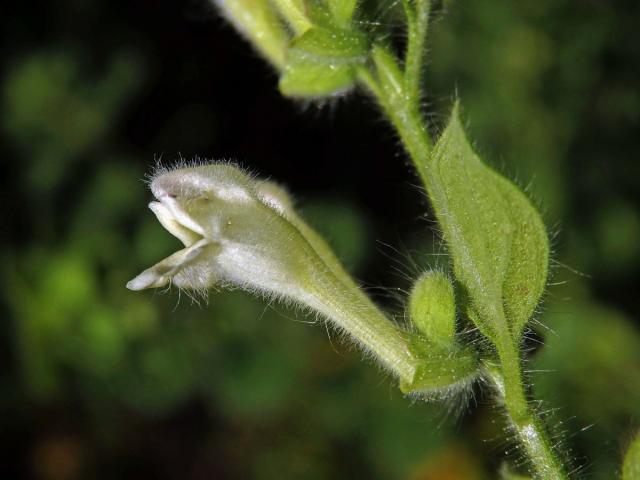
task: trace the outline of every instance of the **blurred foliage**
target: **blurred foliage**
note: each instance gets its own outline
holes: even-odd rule
[[[132,294],[123,287],[136,271],[173,251],[177,244],[143,208],[148,197],[141,181],[155,157],[201,154],[238,158],[256,171],[283,181],[298,195],[301,210],[367,285],[394,287],[377,298],[400,313],[394,290],[408,287],[407,278],[393,276],[395,268],[415,274],[413,251],[438,251],[429,233],[411,236],[409,255],[399,237],[408,229],[426,229],[416,218],[423,206],[391,139],[356,98],[309,115],[277,96],[275,79],[203,2],[127,5],[66,0],[56,7],[43,4],[37,17],[26,6],[2,20],[1,136],[5,151],[1,179],[7,215],[2,232],[2,365],[0,385],[3,478],[346,478],[489,479],[503,461],[502,446],[489,441],[501,426],[495,411],[481,407],[460,421],[468,399],[456,399],[449,414],[439,405],[411,404],[377,371],[344,346],[323,324],[278,305],[268,305],[238,292],[212,293],[208,303],[176,293]],[[428,73],[435,129],[443,122],[455,85],[481,152],[530,189],[556,227],[556,275],[534,337],[546,343],[531,362],[536,395],[557,411],[548,414],[575,461],[593,479],[611,479],[618,470],[623,447],[640,420],[639,308],[640,212],[638,147],[640,111],[638,29],[640,7],[634,2],[603,2],[470,0],[446,3],[449,13],[434,24]],[[377,239],[400,250],[400,266],[386,257],[398,255],[376,244]],[[419,253],[417,263],[435,263],[437,259]],[[562,265],[590,274],[585,278]]]

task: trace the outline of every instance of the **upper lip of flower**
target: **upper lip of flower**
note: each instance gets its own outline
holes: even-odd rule
[[[149,203],[149,207],[157,217],[159,221],[168,231],[179,239],[186,247],[190,246],[206,237],[204,229],[194,220],[185,211],[174,197],[166,193],[162,193],[157,196],[157,201],[153,201]]]

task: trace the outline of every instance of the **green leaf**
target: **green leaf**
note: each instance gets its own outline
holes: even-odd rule
[[[313,27],[292,41],[290,52],[304,57],[309,60],[313,59],[319,62],[326,63],[351,63],[364,61],[368,52],[368,41],[365,35],[355,31],[340,29],[317,27]]]
[[[496,185],[503,195],[514,229],[511,247],[509,265],[503,285],[503,300],[506,317],[509,319],[514,336],[519,338],[520,334],[533,314],[545,287],[548,271],[548,262],[549,250],[547,233],[542,219],[527,197],[512,182],[492,171]]]
[[[332,15],[336,22],[341,25],[347,25],[351,22],[358,0],[327,0],[328,5]]]
[[[355,84],[355,72],[349,64],[335,64],[331,65],[321,64],[303,59],[297,59],[287,64],[278,84],[280,91],[284,96],[318,98],[343,93]]]
[[[640,434],[638,434],[627,450],[623,465],[623,469],[622,480],[640,480]]]
[[[437,143],[426,165],[427,189],[452,257],[455,275],[468,299],[468,314],[481,331],[495,342],[502,341],[509,334],[515,342],[520,338],[523,328],[535,309],[546,283],[548,259],[548,242],[544,226],[536,209],[516,186],[485,165],[470,146],[459,118],[459,108],[456,104],[449,124]]]
[[[313,27],[292,41],[287,56],[287,62],[280,80],[279,86],[281,93],[287,96],[316,98],[343,93],[355,84],[355,72],[352,66],[365,61],[368,50],[367,38],[360,34],[350,31],[320,27]]]

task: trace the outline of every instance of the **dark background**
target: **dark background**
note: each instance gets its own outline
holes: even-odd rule
[[[0,29],[2,77],[0,88],[1,196],[3,205],[0,348],[0,471],[4,478],[68,479],[83,478],[376,478],[457,479],[492,478],[504,458],[518,459],[501,440],[501,418],[479,386],[473,399],[453,399],[444,405],[426,405],[405,400],[390,380],[321,325],[306,325],[297,314],[238,293],[211,293],[209,305],[196,306],[176,293],[131,292],[123,288],[127,280],[177,247],[145,207],[150,197],[142,180],[158,157],[168,163],[180,158],[232,159],[291,188],[305,217],[329,239],[347,265],[389,311],[403,318],[403,292],[424,268],[445,267],[426,202],[397,141],[370,101],[358,92],[322,105],[284,100],[277,91],[277,76],[205,1],[130,2],[63,0],[44,3],[18,2],[4,6]],[[635,1],[546,1],[463,0],[448,3],[431,30],[426,109],[434,132],[442,127],[456,91],[478,151],[491,163],[527,189],[541,207],[553,237],[554,270],[536,335],[547,345],[533,356],[535,394],[559,409],[547,420],[561,436],[567,456],[590,478],[613,479],[627,442],[640,422],[640,339],[638,295],[640,268],[640,88],[640,8]]]

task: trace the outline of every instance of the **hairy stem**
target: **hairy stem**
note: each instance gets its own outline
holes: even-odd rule
[[[395,58],[386,47],[376,45],[371,52],[376,74],[364,67],[358,72],[360,83],[373,95],[396,130],[425,187],[430,184],[427,168],[427,161],[431,146],[431,140],[420,111],[419,96],[410,93],[408,89],[412,82],[407,80],[407,75],[412,73],[401,71]],[[531,410],[525,395],[519,352],[510,335],[497,347],[501,367],[490,372],[509,420],[531,463],[531,469],[537,478],[547,480],[562,480],[568,478],[560,462],[544,429]]]
[[[310,27],[311,23],[305,14],[303,1],[298,0],[272,0],[274,5],[282,16],[292,28],[296,34],[300,34]]]
[[[377,79],[367,67],[363,67],[357,72],[360,82],[375,98],[395,128],[416,169],[424,183],[428,181],[424,167],[431,148],[431,141],[422,117],[418,99],[407,93],[405,77],[400,69],[394,56],[388,49],[377,44],[372,51],[373,60],[376,68]]]
[[[407,49],[405,61],[405,88],[409,103],[419,106],[421,101],[421,84],[423,76],[424,62],[426,46],[426,41],[431,5],[431,0],[413,0],[414,8],[409,4],[408,0],[404,0],[404,7],[407,20]]]
[[[547,480],[564,480],[568,477],[559,459],[554,451],[547,433],[539,420],[532,411],[525,394],[525,387],[523,382],[519,351],[513,344],[512,340],[508,339],[498,347],[498,354],[500,362],[500,369],[488,368],[489,374],[494,384],[497,393],[519,442],[523,445],[530,464],[530,469],[536,478]]]

